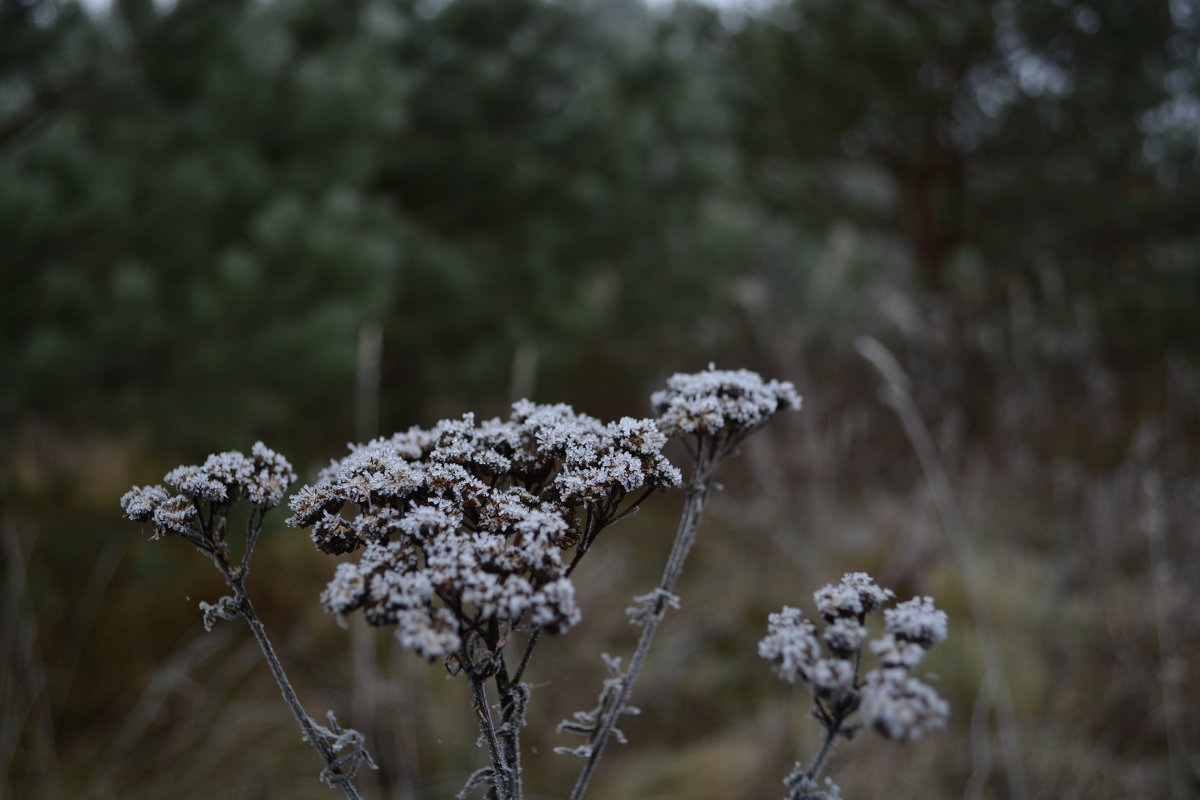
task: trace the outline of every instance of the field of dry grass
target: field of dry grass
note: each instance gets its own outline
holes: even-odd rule
[[[1068,407],[1015,378],[996,400],[1001,411],[988,438],[968,436],[956,411],[917,397],[916,413],[929,433],[937,465],[924,471],[897,414],[869,392],[836,403],[806,385],[807,408],[753,443],[728,469],[679,590],[684,608],[668,617],[633,700],[644,712],[624,725],[631,741],[608,752],[591,796],[648,800],[775,797],[794,759],[811,757],[819,741],[804,689],[779,682],[754,652],[768,613],[787,603],[813,612],[811,591],[849,571],[866,570],[903,597],[931,593],[950,614],[951,636],[922,664],[953,708],[948,727],[917,744],[898,745],[865,735],[840,747],[829,768],[849,798],[1189,798],[1200,785],[1200,687],[1193,677],[1200,660],[1200,542],[1195,521],[1200,488],[1188,439],[1194,380],[1180,367],[1160,389],[1160,413],[1126,431],[1120,393],[1076,396]],[[68,446],[48,433],[27,437],[8,477],[28,502],[3,509],[4,587],[0,738],[3,797],[161,799],[331,796],[315,779],[319,765],[298,735],[244,626],[225,623],[204,634],[195,604],[222,591],[205,564],[180,541],[151,541],[117,516],[121,487],[150,478],[144,456],[113,441]],[[333,567],[298,532],[281,527],[279,512],[265,533],[250,591],[310,709],[329,709],[365,733],[381,769],[361,781],[365,796],[405,799],[450,797],[483,761],[466,688],[398,647],[384,632],[337,627],[316,600]],[[669,545],[680,497],[664,494],[608,533],[577,580],[585,621],[568,635],[548,641],[528,676],[534,688],[525,742],[528,797],[562,797],[577,763],[549,751],[574,739],[553,733],[558,720],[592,704],[603,670],[599,653],[628,654],[635,637],[622,612],[629,598],[654,584]],[[879,383],[868,368],[863,386]]]

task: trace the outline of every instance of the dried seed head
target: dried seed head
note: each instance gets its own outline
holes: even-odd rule
[[[893,669],[881,669],[869,673],[862,691],[861,713],[865,724],[887,738],[898,741],[915,741],[931,730],[944,727],[949,711],[949,704],[927,685],[909,676],[905,670]]]
[[[691,374],[677,373],[667,380],[667,389],[653,393],[651,400],[660,417],[659,424],[663,432],[669,435],[684,434],[710,435],[720,431],[745,432],[760,426],[781,410],[800,409],[801,399],[790,382],[771,381],[765,382],[760,375],[748,370],[717,370],[711,366],[707,371]]]
[[[926,649],[945,639],[947,635],[948,621],[946,613],[935,608],[933,597],[916,597],[884,612],[887,631],[898,639],[918,645]]]

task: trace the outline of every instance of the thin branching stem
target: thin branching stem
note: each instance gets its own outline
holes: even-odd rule
[[[285,700],[306,738],[312,745],[325,763],[332,782],[338,786],[349,800],[361,800],[361,796],[351,783],[349,777],[341,773],[336,754],[330,749],[326,741],[315,728],[312,720],[305,711],[278,658],[261,622],[257,616],[248,597],[242,592],[239,598],[242,604],[241,613],[251,628]]]
[[[625,710],[632,694],[633,687],[646,659],[659,623],[665,616],[672,593],[697,534],[698,528],[719,461],[713,448],[714,443],[709,438],[702,438],[697,449],[692,476],[686,491],[684,508],[673,546],[661,579],[654,593],[657,597],[642,622],[643,630],[628,668],[622,675],[619,691],[613,703],[606,709],[589,743],[589,755],[570,796],[571,800],[580,800],[584,795],[608,741],[612,737],[618,719]]]
[[[494,770],[494,788],[500,800],[518,800],[519,795],[515,793],[513,772],[506,758],[499,742],[490,709],[490,703],[486,690],[485,679],[471,672],[468,676],[473,691],[475,711],[479,721],[481,733],[487,745]]]
[[[316,729],[312,719],[305,710],[286,673],[245,589],[246,567],[250,553],[258,534],[256,530],[248,535],[247,548],[240,569],[233,570],[222,552],[213,552],[212,556],[223,575],[229,587],[234,593],[240,615],[245,619],[255,638],[286,703],[292,712],[305,738],[314,748],[325,764],[330,783],[340,788],[349,800],[361,800],[361,796],[350,781],[350,776],[343,774],[336,753],[332,751],[325,739]],[[259,513],[257,527],[261,529],[263,515]]]
[[[543,628],[537,627],[531,634],[517,669],[512,678],[513,683],[520,683],[526,668],[531,658],[532,653],[540,639]]]

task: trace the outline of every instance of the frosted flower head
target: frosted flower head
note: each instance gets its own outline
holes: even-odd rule
[[[183,535],[190,532],[197,515],[197,510],[193,501],[184,495],[177,495],[160,504],[154,511],[153,516],[157,533],[171,533],[179,535]]]
[[[310,528],[314,544],[325,553],[342,554],[366,547],[358,564],[340,566],[321,597],[328,611],[338,616],[359,609],[373,625],[396,625],[398,638],[426,656],[452,646],[459,663],[469,663],[487,629],[481,621],[497,622],[503,630],[529,624],[552,633],[565,632],[581,618],[560,552],[580,541],[585,519],[591,535],[619,516],[622,501],[631,492],[681,483],[681,475],[660,453],[668,440],[654,420],[625,418],[609,425],[562,404],[544,405],[519,400],[508,419],[478,420],[471,414],[439,422],[429,432],[416,429],[349,448],[350,453],[321,472],[316,483],[301,489],[290,501],[292,525]]]
[[[948,620],[946,613],[935,608],[933,597],[917,597],[884,612],[887,631],[900,640],[928,648],[935,644],[944,640],[947,636]]]
[[[847,573],[838,585],[826,586],[813,595],[826,625],[819,639],[816,625],[802,618],[799,611],[788,607],[769,617],[769,635],[759,643],[759,654],[773,661],[779,674],[790,681],[799,678],[810,685],[816,700],[816,716],[832,734],[855,712],[860,714],[863,725],[893,740],[910,741],[945,723],[950,707],[934,690],[911,676],[909,671],[919,663],[928,647],[946,637],[946,615],[934,608],[932,598],[917,598],[884,611],[887,633],[869,643],[881,666],[861,679],[859,674],[864,646],[869,636],[863,617],[880,609],[893,593],[876,585],[867,573]]]
[[[532,621],[552,633],[560,633],[569,629],[579,622],[582,615],[575,602],[575,593],[573,585],[569,579],[561,578],[543,586],[541,590],[535,594],[531,601]]]
[[[145,521],[151,519],[156,509],[169,498],[169,494],[160,486],[150,486],[140,487],[134,486],[120,498],[120,505],[127,518],[134,521]]]
[[[925,653],[925,648],[918,644],[900,639],[890,633],[871,643],[871,648],[878,658],[881,666],[886,669],[891,668],[910,669],[918,665]]]
[[[290,465],[283,456],[257,441],[248,457],[239,452],[233,451],[209,455],[202,465],[186,465],[177,467],[164,475],[164,483],[177,488],[179,493],[172,496],[161,486],[134,487],[122,496],[120,503],[128,518],[137,521],[152,521],[155,526],[155,539],[164,534],[181,536],[208,553],[225,536],[227,516],[232,504],[243,497],[264,511],[279,503],[288,485],[295,477]]]
[[[804,618],[798,609],[786,606],[780,612],[771,614],[768,619],[768,635],[758,643],[758,655],[771,662],[776,673],[785,680],[793,683],[798,677],[806,681],[811,670],[822,655],[816,626]]]
[[[832,659],[820,659],[813,666],[810,673],[810,679],[817,696],[828,699],[835,703],[839,703],[854,692],[855,670],[852,662],[844,659],[834,658]]]
[[[457,622],[452,614],[445,608],[428,609],[420,608],[408,611],[400,616],[398,623],[397,638],[403,646],[412,649],[419,655],[431,661],[449,657],[458,651],[462,644]]]
[[[358,535],[352,523],[336,513],[323,512],[321,517],[313,523],[310,537],[316,547],[323,552],[335,555],[351,552],[363,544],[363,540]]]
[[[221,502],[231,499],[229,495],[229,484],[208,473],[204,468],[197,466],[180,466],[171,471],[164,477],[164,481],[168,484],[176,487],[180,493],[198,501]],[[232,485],[236,485],[237,481],[231,481]]]
[[[949,711],[949,704],[927,685],[909,676],[905,670],[881,669],[868,674],[862,693],[861,710],[864,724],[889,739],[897,741],[915,741],[931,730],[944,727]]]
[[[253,445],[250,456],[246,461],[246,473],[242,487],[245,496],[253,503],[264,509],[273,508],[279,504],[287,487],[296,480],[296,475],[287,459],[259,441]]]
[[[200,466],[181,466],[169,472],[164,478],[165,483],[176,487],[181,494],[193,500],[216,503],[231,502],[242,496],[264,509],[272,508],[280,502],[286,489],[296,477],[288,460],[259,441],[255,443],[249,457],[240,452],[231,451],[210,455]]]
[[[845,573],[839,585],[827,585],[813,594],[819,612],[826,620],[831,622],[839,618],[859,618],[880,608],[882,604],[895,595],[891,591],[878,587],[867,573]]]
[[[723,430],[744,434],[764,423],[781,410],[800,409],[802,401],[790,382],[764,381],[760,375],[748,370],[717,370],[711,366],[707,371],[691,374],[677,373],[667,380],[667,389],[653,393],[651,400],[660,417],[659,423],[663,432],[669,435],[684,434],[711,435]]]
[[[827,626],[824,632],[824,639],[831,652],[837,656],[844,658],[858,652],[862,647],[867,635],[867,629],[855,619],[842,618]]]

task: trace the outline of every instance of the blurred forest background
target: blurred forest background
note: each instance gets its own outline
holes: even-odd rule
[[[223,591],[214,570],[179,540],[146,543],[148,531],[121,519],[117,498],[174,466],[262,440],[290,456],[305,482],[348,441],[464,413],[502,414],[517,394],[610,418],[650,413],[646,398],[671,372],[746,366],[796,383],[807,403],[731,463],[681,587],[684,610],[670,617],[636,693],[629,745],[609,750],[593,788],[597,799],[772,798],[795,757],[811,758],[818,738],[803,689],[778,682],[754,651],[769,612],[788,602],[812,612],[811,591],[851,570],[868,570],[903,596],[932,593],[951,614],[951,638],[926,661],[954,709],[949,729],[909,747],[861,736],[831,763],[848,798],[1194,798],[1200,795],[1200,157],[1200,4],[1193,0],[798,0],[747,5],[588,0],[116,0],[0,0],[0,614],[0,796],[15,798],[330,798],[244,627],[228,624],[204,635],[196,605]],[[316,600],[334,565],[272,515],[249,587],[310,709],[362,729],[383,768],[363,781],[372,798],[449,798],[481,763],[466,690],[379,635],[337,628]],[[603,673],[599,652],[628,653],[632,634],[618,609],[657,578],[681,498],[664,494],[610,534],[579,581],[585,623],[534,662],[527,782],[532,797],[564,796],[578,763],[551,753],[556,721],[592,704]],[[880,342],[907,374],[888,383],[859,350],[863,335]]]

